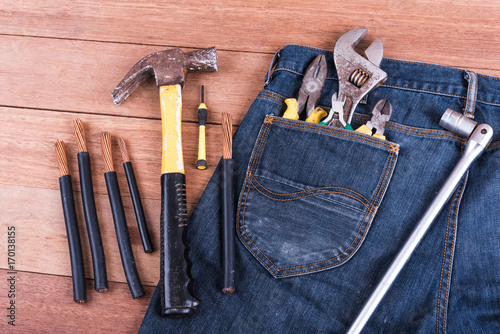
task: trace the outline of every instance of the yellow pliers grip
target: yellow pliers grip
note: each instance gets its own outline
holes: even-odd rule
[[[324,109],[320,107],[316,107],[306,120],[306,122],[317,123],[319,123],[321,120],[322,119],[328,115],[328,114]]]
[[[299,118],[298,112],[297,109],[297,99],[293,98],[287,98],[289,99],[285,99],[285,103],[287,106],[287,108],[284,114],[283,113],[283,118],[298,120]]]

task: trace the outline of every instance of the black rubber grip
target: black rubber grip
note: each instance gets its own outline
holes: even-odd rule
[[[104,174],[114,222],[117,239],[124,271],[132,296],[134,299],[144,295],[144,290],[142,286],[136,266],[130,241],[129,233],[117,178],[116,172],[111,171]]]
[[[162,187],[161,196],[161,253],[160,276],[161,303],[162,309],[161,314],[166,317],[177,318],[184,317],[192,315],[200,304],[200,300],[194,296],[193,280],[190,274],[190,269],[191,265],[188,259],[186,244],[187,211],[185,183],[185,175],[182,173],[166,173],[161,175],[161,183]]]
[[[153,248],[150,237],[140,195],[132,163],[129,161],[123,164],[133,204],[136,218],[144,250],[147,253],[153,252]]]
[[[70,175],[66,175],[59,178],[60,190],[66,228],[70,255],[73,285],[73,289],[74,301],[80,303],[86,302],[86,296],[85,275],[83,257],[79,231],[74,201],[71,177]]]
[[[203,108],[199,108],[198,111],[198,117],[199,125],[206,125],[207,117],[207,113],[208,115],[207,109]]]
[[[234,284],[235,256],[234,225],[235,223],[233,183],[233,176],[234,160],[230,159],[223,159],[223,163],[222,167],[223,173],[223,234],[224,241],[223,248],[224,279],[223,284],[223,292],[228,293],[233,293],[235,289]]]
[[[197,161],[197,169],[201,169],[202,170],[207,168],[207,164],[206,160],[201,159]]]
[[[94,289],[99,292],[107,292],[108,286],[104,251],[100,231],[97,215],[94,196],[90,160],[89,152],[81,152],[77,154],[78,160],[81,191],[82,201],[87,230],[92,257],[94,277]]]

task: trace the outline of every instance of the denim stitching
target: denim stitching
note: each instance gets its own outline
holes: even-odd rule
[[[291,269],[318,264],[330,261],[345,253],[355,242],[358,238],[360,230],[364,224],[366,218],[369,212],[369,222],[370,221],[374,213],[371,208],[375,207],[375,201],[377,201],[381,189],[381,185],[387,183],[387,171],[391,169],[390,166],[393,166],[393,159],[397,152],[391,150],[386,161],[386,164],[377,188],[375,197],[370,203],[370,208],[366,212],[356,236],[351,244],[346,249],[346,250],[332,259],[326,260],[316,263],[295,267],[278,269],[274,263],[259,249],[247,233],[244,224],[244,218],[246,210],[246,203],[251,187],[251,180],[248,178],[253,176],[253,172],[256,169],[260,155],[262,149],[273,119],[279,120],[279,118],[273,118],[266,116],[265,124],[266,128],[260,135],[259,144],[257,148],[258,152],[253,158],[252,169],[247,175],[245,187],[248,187],[245,198],[243,213],[241,217],[242,223],[242,227],[248,239],[254,246],[273,266],[279,272],[287,269]],[[325,267],[312,269],[308,271],[315,271],[327,268],[341,263],[350,257],[351,254],[359,247],[360,243],[342,260],[334,264]],[[298,272],[286,274],[274,274],[277,276],[288,276],[290,275],[304,273],[304,272]],[[369,224],[367,222],[364,232],[360,239],[360,242],[364,238]],[[250,251],[258,258],[260,258],[254,251],[249,248]],[[238,220],[239,233],[241,238],[240,224]],[[270,270],[273,271],[263,261],[262,263]],[[237,215],[240,216],[240,211]]]
[[[244,217],[246,209],[246,201],[251,188],[251,180],[249,180],[248,188],[243,211],[242,222],[242,226],[247,237],[254,246],[272,265],[278,272],[280,271],[315,265],[330,261],[337,258],[345,253],[355,243],[364,224],[368,213],[370,213],[368,221],[371,221],[374,214],[372,207],[374,208],[382,189],[384,188],[388,181],[388,171],[392,169],[394,158],[396,156],[396,152],[390,150],[385,167],[378,185],[374,199],[370,203],[370,209],[367,210],[359,228],[357,234],[349,246],[340,254],[331,259],[326,260],[315,263],[305,265],[279,269],[256,245],[247,233],[244,224]],[[359,242],[353,250],[347,254],[345,258],[333,264],[324,267],[316,268],[305,271],[300,271],[292,273],[280,274],[275,273],[275,276],[279,277],[283,276],[287,276],[325,269],[339,264],[350,258],[350,257],[359,247],[366,234],[369,223],[367,223],[363,232],[363,235],[359,238]],[[261,261],[268,269],[272,271],[270,267],[262,261],[262,259],[252,250],[248,248],[256,257],[261,259]],[[256,160],[260,158],[260,153],[255,156]],[[259,162],[255,162],[255,168],[258,163]],[[265,136],[267,137],[268,130]],[[385,186],[381,187],[382,183]],[[248,174],[252,176],[252,173]]]
[[[498,142],[495,142],[491,144],[487,147],[487,150],[493,149],[499,147],[500,147],[500,141],[496,141]]]
[[[304,273],[322,270],[339,265],[350,258],[353,253],[360,247],[361,243],[364,239],[370,223],[367,223],[363,232],[363,235],[359,238],[359,242],[355,247],[346,257],[341,260],[337,262],[323,267],[311,269],[305,271],[301,271],[285,274],[276,274],[276,276],[287,276]],[[358,230],[358,233],[349,246],[342,253],[338,255],[334,258],[316,263],[311,264],[308,266],[318,264],[332,260],[336,258],[346,252],[355,242],[358,238],[359,233],[364,223],[368,213],[367,211]],[[393,154],[390,154],[386,163],[386,166],[393,165],[393,158],[397,155]],[[373,210],[367,221],[370,222],[374,214]],[[381,183],[387,183],[387,177],[384,182],[379,182],[379,188]],[[293,269],[297,267],[290,267],[292,268],[279,269],[277,270]],[[391,158],[389,162],[389,157]],[[393,168],[388,168],[389,170]],[[298,266],[299,267],[303,266]]]
[[[258,97],[261,97],[266,98],[279,103],[284,104],[284,97],[281,97],[281,96],[270,91],[263,91],[258,94]]]
[[[452,200],[449,210],[448,214],[446,231],[445,235],[445,239],[443,256],[441,272],[439,283],[438,293],[437,308],[436,334],[439,334],[440,313],[441,293],[442,286],[442,282],[444,271],[446,256],[448,235],[449,231],[449,226],[451,217],[451,213],[453,206],[453,202]],[[456,189],[452,197],[453,198],[455,198],[458,189]]]
[[[305,122],[301,121],[279,118],[275,118],[276,122],[283,126],[303,130],[308,130],[323,134],[334,135],[345,138],[363,142],[389,151],[393,150],[392,143],[375,137],[362,134],[358,132],[346,130],[334,127],[321,126],[321,127],[314,123]],[[296,124],[288,124],[288,122],[298,123]]]
[[[312,191],[334,188],[339,189],[345,190],[349,192],[351,192],[357,195],[367,202],[367,203],[371,203],[364,196],[357,192],[347,188],[331,186],[327,187],[319,187],[301,191],[293,193],[281,194],[273,192],[268,189],[264,186],[256,179],[255,175],[252,175],[253,178],[259,186],[263,188],[268,192],[274,195],[279,196],[291,196]],[[364,205],[366,206],[361,200],[357,199],[359,201]]]
[[[263,132],[261,132],[259,140],[259,145],[256,149],[259,151],[253,158],[254,162],[252,162],[252,170],[249,170],[248,177],[251,177],[257,165],[260,155],[264,143],[270,128],[272,124],[265,121],[264,126],[266,127]],[[243,213],[242,218],[242,225],[244,232],[248,239],[261,254],[278,270],[278,269],[274,264],[257,246],[249,236],[246,231],[244,223],[244,218],[246,210],[246,204],[251,187],[249,183],[245,186],[249,186],[246,194]],[[256,257],[260,259],[260,257],[248,247]],[[272,271],[272,269],[266,265],[269,270]],[[267,119],[270,117],[266,117],[266,121]],[[250,181],[250,179],[247,180]],[[240,235],[241,237],[241,232]]]
[[[256,187],[252,180],[250,180],[250,184],[254,186],[252,187],[255,189],[264,196],[272,200],[277,201],[284,202],[296,200],[309,197],[332,193],[344,195],[344,196],[349,197],[361,203],[365,208],[371,212],[371,211],[370,207],[354,196],[351,195],[344,192],[338,191],[326,191],[318,193],[309,194],[301,196],[291,198],[287,199],[277,199],[270,196],[266,194]],[[255,175],[251,178],[258,183],[263,189],[271,193],[268,189],[264,187],[256,180]],[[277,194],[279,196],[285,196],[287,195],[283,195]],[[330,187],[333,188],[340,188],[338,187]]]
[[[458,217],[459,202],[461,201],[464,192],[467,179],[467,174],[463,179],[463,181],[460,193],[457,199],[457,202],[454,213],[454,218],[453,235],[451,248],[450,253],[450,263],[447,278],[447,284],[445,300],[444,308],[443,321],[443,333],[446,333],[446,325],[447,309],[449,293],[451,273],[452,269],[452,263],[454,247],[456,239],[456,229]]]

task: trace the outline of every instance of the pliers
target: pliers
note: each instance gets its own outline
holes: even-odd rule
[[[327,71],[327,63],[324,55],[320,54],[314,59],[308,67],[304,76],[303,81],[298,94],[298,100],[294,98],[290,98],[285,100],[287,108],[283,116],[283,118],[298,120],[304,109],[306,110],[307,122],[312,122],[317,123],[328,114],[320,107],[315,108],[316,103],[319,98],[326,79]]]
[[[380,99],[377,103],[372,110],[372,116],[370,120],[364,125],[362,125],[355,131],[363,133],[385,140],[386,138],[384,134],[385,129],[385,125],[390,118],[392,113],[392,106],[388,99]],[[374,134],[373,132],[374,128],[376,130]]]

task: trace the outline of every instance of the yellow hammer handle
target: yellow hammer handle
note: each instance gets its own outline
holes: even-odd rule
[[[162,162],[161,173],[185,173],[184,167],[182,145],[181,131],[182,111],[182,103],[181,86],[178,84],[172,85],[160,86],[159,91],[161,107],[162,135]]]

